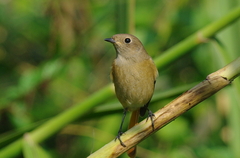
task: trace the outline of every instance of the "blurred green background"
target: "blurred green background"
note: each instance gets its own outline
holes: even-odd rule
[[[8,144],[16,140],[23,134],[32,130],[58,114],[63,112],[82,101],[95,92],[111,82],[109,76],[111,64],[116,55],[113,46],[103,40],[117,33],[127,33],[131,24],[135,24],[131,31],[141,40],[149,54],[154,58],[158,56],[182,40],[198,30],[227,14],[240,4],[239,0],[232,1],[222,0],[215,1],[203,0],[164,0],[136,1],[134,5],[135,10],[128,12],[128,1],[118,0],[114,1],[108,0],[70,0],[66,1],[60,0],[20,0],[16,1],[0,0],[0,7],[0,145],[2,149]],[[198,105],[150,137],[139,144],[137,156],[141,158],[154,158],[158,157],[167,158],[235,158],[240,157],[240,126],[239,122],[240,114],[239,83],[240,81],[238,77],[232,84]],[[215,35],[215,39],[209,39],[186,54],[159,70],[155,93],[162,94],[171,90],[175,92],[171,95],[167,95],[157,100],[153,100],[150,106],[151,111],[158,110],[187,89],[178,92],[174,89],[184,86],[190,87],[205,79],[208,74],[219,69],[240,55],[240,22],[237,21]],[[116,137],[122,115],[122,108],[115,96],[110,96],[108,101],[98,105],[88,113],[66,126],[57,133],[39,144],[44,153],[49,157],[68,158],[86,157]],[[126,131],[128,119],[123,127]],[[22,153],[17,157],[27,157]],[[131,15],[135,20],[129,22]],[[120,157],[127,158],[126,153]]]

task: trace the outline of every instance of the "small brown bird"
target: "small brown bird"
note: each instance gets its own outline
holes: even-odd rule
[[[113,81],[115,88],[115,92],[118,99],[122,105],[124,109],[124,113],[118,134],[119,135],[115,138],[119,140],[122,146],[127,147],[120,138],[123,133],[122,128],[126,113],[128,111],[132,112],[129,127],[130,128],[137,124],[139,117],[139,113],[142,117],[148,110],[148,118],[150,118],[152,122],[152,126],[154,129],[154,124],[153,120],[154,114],[148,109],[148,105],[152,97],[154,91],[156,79],[158,72],[156,67],[151,57],[148,55],[141,42],[138,38],[132,35],[128,34],[117,34],[111,37],[104,40],[113,44],[117,53],[117,56],[112,65],[111,77]],[[128,151],[129,157],[135,157],[136,151],[136,146]]]

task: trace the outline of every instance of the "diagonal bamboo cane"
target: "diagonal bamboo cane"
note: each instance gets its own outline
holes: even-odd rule
[[[88,158],[112,158],[117,157],[132,147],[136,145],[146,138],[160,129],[196,105],[214,94],[223,88],[231,83],[236,77],[240,75],[240,57],[235,60],[226,66],[219,70],[207,76],[207,78],[203,81],[191,89],[187,91],[177,98],[161,109],[156,112],[154,122],[155,129],[152,129],[151,121],[146,122],[146,119],[141,122],[123,134],[121,138],[124,143],[126,147],[121,146],[119,142],[114,140],[107,144],[97,151],[89,156]]]

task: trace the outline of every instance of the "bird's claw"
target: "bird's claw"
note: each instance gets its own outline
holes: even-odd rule
[[[115,141],[118,139],[120,143],[123,147],[127,147],[126,146],[122,141],[121,138],[120,138],[123,133],[124,132],[119,131],[117,137],[116,136]]]
[[[152,113],[149,109],[148,112],[148,116],[146,120],[146,123],[150,117],[152,124],[153,131],[155,129],[154,124],[153,118],[155,117],[154,113]]]

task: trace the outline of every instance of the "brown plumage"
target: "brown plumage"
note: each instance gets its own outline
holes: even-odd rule
[[[156,67],[151,57],[147,53],[142,44],[138,38],[132,35],[128,34],[117,34],[110,38],[105,39],[105,41],[111,42],[114,46],[117,53],[117,56],[112,65],[111,77],[115,87],[116,96],[121,103],[124,108],[124,114],[123,118],[117,138],[124,147],[126,145],[121,141],[120,137],[122,133],[122,126],[127,110],[132,112],[129,128],[133,127],[138,122],[138,118],[139,114],[143,116],[147,110],[149,114],[148,117],[151,117],[153,129],[154,128],[153,119],[153,114],[148,108],[148,104],[152,97],[154,90],[156,79],[158,72]],[[130,157],[135,157],[136,148],[134,148],[129,150]]]

